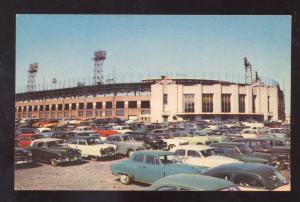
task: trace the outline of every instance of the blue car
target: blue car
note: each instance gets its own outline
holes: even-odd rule
[[[201,174],[208,169],[207,167],[193,166],[182,163],[178,158],[173,152],[164,151],[160,150],[143,150],[134,152],[132,156],[127,160],[120,162],[112,164],[111,168],[112,174],[119,176],[121,184],[129,184],[131,180],[133,180],[151,184],[157,180],[166,176],[177,174]]]

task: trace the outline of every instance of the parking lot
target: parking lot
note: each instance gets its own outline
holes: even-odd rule
[[[129,185],[124,185],[119,182],[118,177],[111,174],[110,167],[112,163],[122,161],[128,159],[125,157],[119,157],[112,160],[90,161],[85,159],[77,163],[73,163],[69,165],[57,166],[53,166],[46,164],[36,164],[32,167],[16,169],[15,172],[15,190],[120,190],[141,190],[145,189],[149,185],[137,182],[133,182]],[[285,177],[289,176],[287,170],[281,171]]]

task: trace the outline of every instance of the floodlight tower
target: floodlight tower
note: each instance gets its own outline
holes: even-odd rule
[[[38,63],[34,63],[29,65],[28,75],[27,88],[28,92],[34,91],[36,90],[35,77],[38,70]]]
[[[252,84],[253,80],[252,79],[252,69],[251,64],[245,56],[244,58],[245,74],[245,84]]]
[[[101,84],[103,84],[103,65],[104,61],[106,58],[106,51],[103,51],[102,50],[94,52],[94,56],[93,59],[95,63],[94,72],[93,81],[94,79],[94,85]]]

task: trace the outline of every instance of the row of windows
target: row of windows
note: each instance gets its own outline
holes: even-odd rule
[[[22,107],[18,107],[17,110],[19,112],[24,112],[28,110],[28,112],[34,111],[50,111],[51,108],[51,112],[52,111],[56,110],[56,105],[52,104],[54,105],[45,105],[36,106],[38,105],[33,106],[23,107],[23,109],[22,111]],[[70,107],[70,104],[58,104],[57,106],[57,110],[76,110],[76,103],[72,103]],[[124,101],[116,101],[116,108],[119,109],[123,109],[125,108],[125,104]],[[128,108],[132,109],[136,109],[137,107],[137,101],[129,101],[128,104]],[[141,108],[150,108],[150,101],[141,101]],[[101,109],[104,107],[103,106],[102,102],[96,102],[95,109]],[[105,108],[108,109],[112,109],[113,107],[113,103],[111,102],[106,102]],[[88,102],[87,104],[86,102],[86,109],[94,109],[93,104],[92,102]],[[78,108],[79,109],[85,109],[84,103],[79,103]]]

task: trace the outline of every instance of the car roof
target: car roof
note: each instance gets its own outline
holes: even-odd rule
[[[213,147],[205,145],[181,145],[175,148],[178,149],[191,149],[199,151],[210,149],[213,149]]]
[[[211,146],[215,146],[230,145],[246,145],[244,143],[236,142],[223,142],[221,143],[217,143],[211,144]]]
[[[70,138],[71,139],[91,139],[98,138],[100,137],[96,135],[94,136],[78,136]]]
[[[131,134],[112,134],[114,135],[109,135],[109,137],[120,136],[127,136]]]
[[[58,141],[63,141],[61,139],[55,138],[42,138],[34,140],[30,143],[32,144],[36,142],[43,142]]]
[[[213,177],[196,174],[175,174],[177,175],[172,175],[162,178],[158,180],[152,185],[155,189],[156,186],[177,186],[189,188],[199,190],[218,190],[234,185],[232,182],[217,178]]]
[[[134,154],[154,155],[167,155],[174,154],[174,152],[167,151],[161,150],[142,150],[134,152]]]
[[[267,176],[270,171],[274,171],[275,168],[271,166],[259,163],[228,163],[230,164],[225,164],[215,167],[211,168],[204,172],[204,174],[209,174],[222,172],[237,173],[245,173],[258,175]]]

